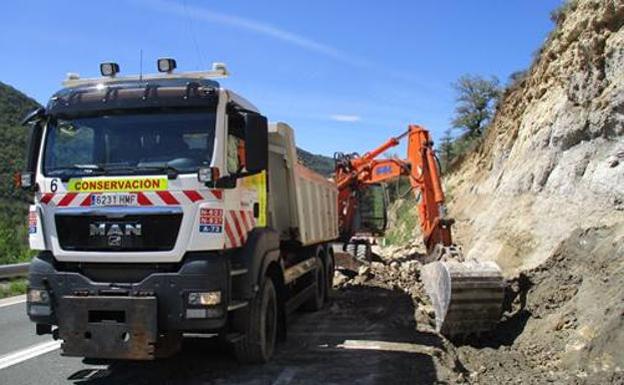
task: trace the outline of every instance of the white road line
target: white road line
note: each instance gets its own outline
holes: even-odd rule
[[[10,297],[8,298],[0,299],[0,308],[17,304],[21,303],[26,302],[26,295],[20,295],[18,296]]]
[[[50,341],[43,343],[34,345],[24,349],[11,353],[4,355],[0,357],[0,370],[20,363],[43,354],[53,351],[60,348],[62,341]]]

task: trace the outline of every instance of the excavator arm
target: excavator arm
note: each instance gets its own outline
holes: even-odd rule
[[[340,229],[342,241],[349,242],[360,230],[356,216],[360,198],[367,188],[404,176],[408,176],[413,192],[418,198],[418,210],[423,239],[427,251],[420,277],[435,309],[437,330],[446,335],[463,335],[491,330],[500,318],[504,293],[504,281],[500,270],[494,262],[465,261],[461,249],[453,243],[451,228],[454,221],[446,216],[445,200],[438,163],[429,131],[419,125],[410,125],[404,133],[387,141],[372,151],[362,155],[336,153],[335,158],[335,178],[339,191],[338,200]],[[376,159],[384,152],[397,145],[407,137],[407,155],[405,159],[394,158]]]

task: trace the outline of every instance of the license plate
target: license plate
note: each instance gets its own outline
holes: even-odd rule
[[[137,195],[130,193],[105,193],[103,194],[93,194],[91,197],[91,206],[135,206],[138,204],[137,199]]]

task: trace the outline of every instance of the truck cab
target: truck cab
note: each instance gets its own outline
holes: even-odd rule
[[[108,359],[153,359],[177,351],[184,333],[216,333],[232,344],[237,356],[243,362],[266,362],[272,355],[276,340],[285,333],[287,313],[302,305],[314,310],[320,309],[329,292],[334,261],[329,243],[338,237],[335,185],[297,164],[293,130],[285,124],[270,125],[254,105],[214,80],[227,74],[226,66],[216,65],[212,71],[176,73],[174,59],[159,59],[159,74],[120,77],[117,63],[102,63],[102,78],[82,79],[73,74],[64,82],[65,87],[52,96],[45,110],[36,111],[29,118],[32,128],[26,169],[21,178],[23,186],[35,192],[29,215],[29,240],[31,248],[39,251],[30,266],[27,311],[39,334],[51,333],[62,341],[63,355]],[[311,191],[316,199],[316,207],[306,207],[305,194]]]

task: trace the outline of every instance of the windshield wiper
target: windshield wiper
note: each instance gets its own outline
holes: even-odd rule
[[[166,173],[169,180],[170,179],[176,179],[180,172],[180,170],[174,167],[167,164],[162,165],[139,166],[138,166],[134,168],[135,170],[156,171],[161,171]]]
[[[82,172],[89,175],[98,174],[102,174],[106,173],[106,169],[98,165],[94,164],[74,164],[69,166],[59,167],[49,170],[47,172],[54,175],[64,174],[68,172],[74,174]],[[68,177],[64,175],[62,179]]]
[[[69,168],[75,169],[86,170],[101,171],[105,171],[107,170],[103,167],[99,165],[95,164],[74,164]]]

